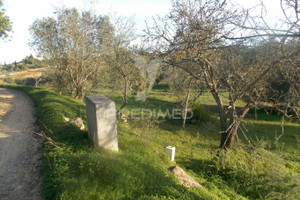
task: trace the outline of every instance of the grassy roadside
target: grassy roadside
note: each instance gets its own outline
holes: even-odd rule
[[[167,160],[164,154],[155,152],[151,145],[146,141],[137,136],[132,129],[120,126],[118,130],[120,151],[119,153],[106,152],[101,149],[96,149],[92,148],[87,138],[87,132],[78,130],[77,128],[70,125],[64,125],[63,116],[73,119],[80,115],[85,122],[84,104],[69,97],[59,95],[48,89],[37,89],[29,87],[13,86],[9,87],[23,91],[34,100],[37,108],[36,112],[38,122],[40,126],[47,135],[52,138],[61,149],[55,148],[51,145],[44,143],[43,154],[43,161],[44,195],[45,199],[222,199],[227,196],[219,191],[219,195],[213,193],[206,189],[187,189],[182,187],[166,169],[167,166],[172,165]]]
[[[81,131],[73,126],[64,124],[63,116],[68,117],[73,121],[77,117],[82,117],[85,123],[85,111],[84,104],[69,97],[59,95],[51,90],[19,86],[9,86],[12,88],[22,90],[34,100],[37,108],[37,121],[45,133],[54,140],[61,149],[56,148],[44,142],[43,157],[44,199],[215,199],[271,199],[275,196],[279,199],[293,199],[299,187],[297,180],[300,172],[298,156],[299,150],[298,144],[295,140],[295,133],[300,130],[299,125],[291,123],[286,129],[286,134],[280,147],[284,149],[285,155],[280,155],[278,148],[270,147],[270,151],[262,148],[249,155],[243,151],[235,150],[229,155],[222,155],[216,160],[215,155],[219,143],[218,124],[210,123],[201,126],[195,125],[190,125],[185,129],[181,129],[179,124],[162,121],[132,121],[130,127],[125,127],[118,123],[119,153],[107,152],[101,149],[92,148],[87,136],[87,131]],[[182,187],[165,168],[175,164],[168,161],[163,151],[166,145],[175,145],[176,149],[176,164],[182,167],[205,187],[200,189],[187,189]],[[246,125],[253,136],[253,141],[257,137],[264,137],[271,140],[275,130],[281,129],[278,122],[253,121],[253,124]],[[135,105],[134,98],[130,100],[129,108],[136,108],[140,106],[147,108],[172,106],[172,100],[154,93],[144,105]],[[261,140],[262,146],[272,144],[266,140]],[[121,103],[117,97],[111,96],[116,101],[117,105]],[[160,100],[164,97],[164,102]]]

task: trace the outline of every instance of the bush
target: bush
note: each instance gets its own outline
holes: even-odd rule
[[[207,122],[212,120],[212,118],[210,112],[206,110],[204,106],[199,102],[194,102],[191,107],[193,114],[192,120],[196,120],[199,123],[207,123]]]
[[[33,78],[26,78],[22,79],[16,79],[15,82],[17,85],[30,86],[35,86],[35,79]]]
[[[24,71],[29,69],[28,66],[24,65],[17,65],[14,70],[17,71]]]
[[[10,84],[11,84],[15,83],[15,79],[11,76],[7,76],[4,78],[4,82]]]

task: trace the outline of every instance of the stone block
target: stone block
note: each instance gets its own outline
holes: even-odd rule
[[[102,95],[95,95],[93,96],[88,96],[85,98],[86,106],[87,121],[89,138],[92,140],[94,145],[102,147],[109,150],[118,151],[117,127],[116,122],[116,111],[115,104],[113,101]]]

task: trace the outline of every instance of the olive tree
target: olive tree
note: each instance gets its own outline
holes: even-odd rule
[[[99,72],[99,68],[103,67],[103,61],[101,57],[103,53],[103,48],[106,44],[107,40],[113,32],[113,30],[108,17],[98,16],[89,11],[79,12],[75,9],[62,8],[57,10],[55,18],[47,17],[49,18],[38,19],[33,23],[30,29],[32,37],[31,46],[35,48],[39,54],[49,59],[50,63],[55,69],[54,75],[56,80],[57,88],[60,92],[66,90],[73,96],[78,99],[83,98],[85,92],[90,86],[89,82],[93,74]]]
[[[11,21],[10,23],[9,17],[5,15],[5,13],[3,9],[0,9],[0,34],[0,38],[3,39],[8,37],[8,32],[12,30]],[[4,5],[3,4],[2,0],[0,0],[0,8]]]

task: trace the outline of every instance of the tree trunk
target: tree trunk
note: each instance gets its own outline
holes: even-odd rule
[[[82,100],[83,98],[83,87],[79,85],[80,86],[76,86],[75,89],[75,94],[74,98],[76,98],[78,100]]]
[[[123,96],[124,102],[120,109],[117,111],[117,114],[120,114],[121,110],[127,105],[127,94],[128,82],[127,77],[124,77],[124,92]]]
[[[223,105],[222,101],[217,91],[216,90],[212,90],[211,93],[213,96],[217,104],[218,108],[219,115],[220,119],[221,139],[221,143],[220,148],[223,148],[223,144],[225,143],[227,136],[227,131],[228,127],[227,122],[227,117],[225,113],[225,109]]]
[[[71,85],[69,89],[67,86],[67,91],[68,89],[69,96],[74,96],[74,87],[72,86]]]
[[[241,122],[244,118],[245,116],[248,112],[250,108],[248,105],[244,108],[244,109],[241,115],[237,117],[237,116],[233,110],[231,112],[233,113],[230,118],[230,121],[231,123],[228,129],[224,131],[222,131],[220,148],[223,149],[231,149],[233,146],[237,132]],[[232,109],[235,109],[233,106]]]
[[[228,133],[227,135],[227,124],[228,123],[224,124],[225,120],[220,117],[221,131],[221,142],[220,147],[221,149],[224,148],[224,144],[226,143]]]
[[[185,109],[184,107],[182,118],[183,116],[182,128],[185,128],[186,119],[188,106],[188,103],[190,95],[190,89],[188,89],[188,92],[186,96],[185,103]]]
[[[223,149],[232,149],[235,139],[239,125],[239,123],[237,122],[238,124],[235,125],[226,132],[224,133],[222,133],[221,142],[220,148]]]
[[[227,149],[231,149],[233,145],[237,131],[239,124],[238,126],[239,121],[237,121],[237,116],[236,112],[235,103],[233,96],[233,92],[230,88],[229,91],[229,108],[228,106],[230,117],[230,126],[229,124],[228,130],[222,131],[221,142],[220,147],[223,148]]]
[[[41,80],[40,76],[39,78],[35,78],[35,88],[37,88],[39,83]]]

